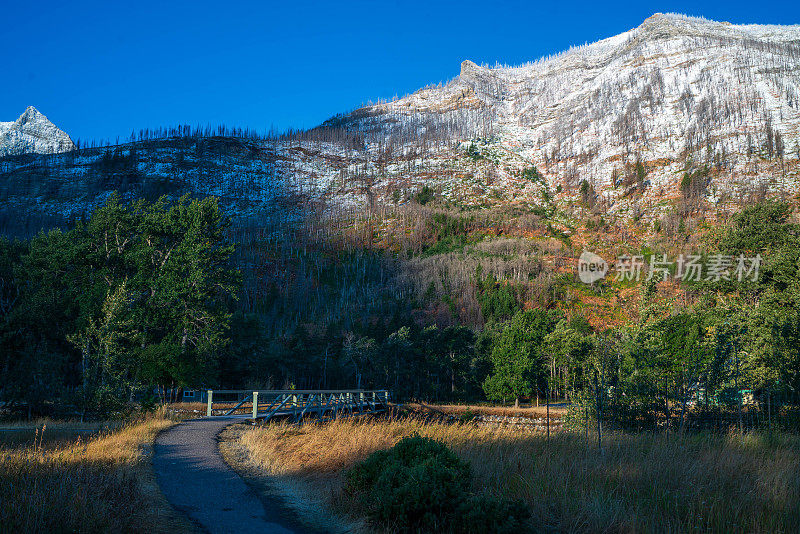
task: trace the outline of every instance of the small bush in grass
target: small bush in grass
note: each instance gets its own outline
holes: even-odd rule
[[[414,435],[403,439],[391,449],[376,452],[350,470],[347,477],[346,491],[362,494],[367,514],[376,522],[402,532],[428,532],[436,530],[447,532],[473,532],[478,524],[480,532],[517,532],[522,531],[529,514],[522,504],[487,499],[470,495],[471,472],[469,464],[460,459],[440,441]]]
[[[530,512],[521,500],[499,500],[478,496],[473,496],[463,502],[457,511],[453,531],[461,533],[482,533],[487,532],[499,534],[509,534],[527,531],[526,521],[530,518]]]
[[[479,414],[468,407],[459,417],[460,422],[465,423],[469,422],[475,419]]]

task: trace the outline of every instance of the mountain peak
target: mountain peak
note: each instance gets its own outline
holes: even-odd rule
[[[460,71],[460,76],[466,76],[480,71],[481,67],[475,63],[470,60],[465,60],[461,62]]]
[[[75,149],[75,145],[67,134],[58,128],[33,106],[28,106],[15,122],[0,122],[0,157],[31,153],[41,153],[45,154],[63,152]]]
[[[696,24],[705,27],[713,22],[705,19],[670,13],[665,14],[659,12],[652,15],[643,21],[639,28],[641,30],[659,33],[665,33],[673,35],[677,33],[686,32]]]
[[[22,125],[42,119],[47,120],[34,106],[28,106],[24,112],[19,116],[16,122],[18,125]]]

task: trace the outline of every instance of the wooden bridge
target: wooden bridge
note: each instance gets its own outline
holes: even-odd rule
[[[322,420],[367,413],[376,413],[386,411],[389,407],[390,393],[386,390],[207,390],[207,417],[220,416],[239,417],[263,421],[268,421],[274,418],[286,418],[300,424],[306,416],[315,416],[318,420]]]

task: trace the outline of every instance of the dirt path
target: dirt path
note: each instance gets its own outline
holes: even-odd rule
[[[220,454],[217,439],[218,434],[227,426],[242,419],[215,417],[185,421],[161,433],[156,440],[153,458],[153,464],[158,483],[169,502],[178,510],[186,514],[195,522],[210,533],[262,533],[293,534],[305,532],[274,502],[265,502],[229,467]]]

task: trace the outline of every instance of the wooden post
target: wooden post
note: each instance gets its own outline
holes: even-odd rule
[[[550,392],[548,387],[547,408],[546,407],[547,414],[546,418],[547,430],[547,438],[549,441],[550,435],[550,405],[549,407],[550,401]]]
[[[600,388],[598,384],[598,374],[595,369],[594,377],[597,407],[597,420],[598,442],[598,450],[602,455],[602,425],[601,421],[602,417],[602,406],[601,402],[602,400]]]
[[[292,398],[293,417],[296,421],[297,419],[297,405],[298,407],[297,399],[297,395],[293,393]]]
[[[213,390],[208,390],[207,393],[207,417],[211,417],[212,415],[212,406]]]
[[[258,391],[253,391],[252,412],[252,418],[255,419],[257,418],[258,410]]]

